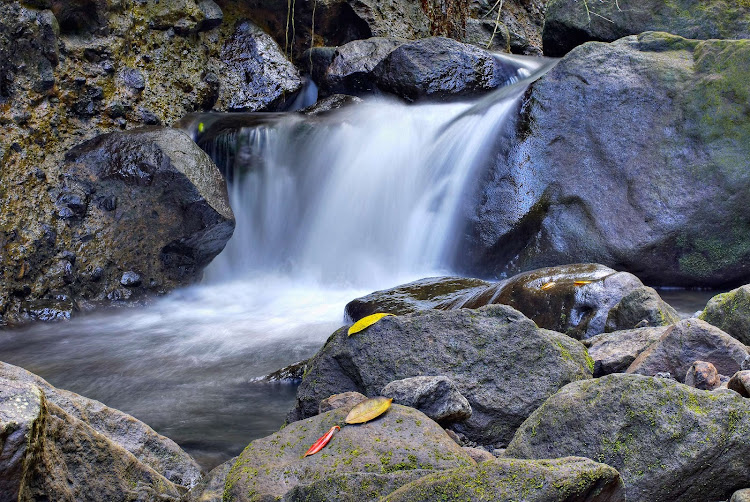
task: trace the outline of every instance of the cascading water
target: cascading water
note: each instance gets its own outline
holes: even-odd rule
[[[238,453],[248,441],[277,430],[295,394],[292,387],[253,383],[254,379],[292,362],[311,356],[342,320],[344,303],[370,291],[448,270],[461,227],[459,208],[487,160],[504,118],[514,110],[525,85],[516,85],[475,103],[406,105],[378,98],[327,115],[309,116],[293,113],[194,117],[195,125],[205,123],[199,141],[232,175],[230,195],[237,222],[234,238],[206,272],[203,284],[176,292],[145,309],[99,313],[60,324],[37,325],[7,333],[0,342],[4,360],[39,374],[56,386],[78,392],[136,416],[183,446],[208,468]],[[526,85],[544,62],[532,60],[519,64],[518,79]],[[221,120],[252,125],[218,132]]]

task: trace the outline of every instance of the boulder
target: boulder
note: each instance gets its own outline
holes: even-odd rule
[[[739,490],[733,494],[729,502],[750,502],[750,487],[745,489]]]
[[[544,0],[506,0],[499,4],[491,0],[471,0],[469,16],[466,21],[464,42],[473,44],[496,51],[537,56],[542,56],[542,29],[544,20],[545,4]],[[498,19],[498,9],[500,15]]]
[[[643,286],[627,293],[608,313],[604,331],[615,331],[639,327],[656,326],[665,326],[679,322],[680,317],[675,309],[665,302],[653,288]]]
[[[391,382],[381,389],[379,395],[392,398],[395,403],[415,408],[424,413],[433,420],[442,424],[464,421],[470,417],[472,412],[470,404],[459,391],[456,385],[450,378],[443,376],[418,376]]]
[[[745,285],[731,291],[714,296],[709,301],[699,318],[721,329],[746,345],[750,345],[750,285]]]
[[[345,107],[352,106],[362,102],[363,100],[355,96],[340,94],[333,94],[333,95],[320,99],[313,105],[302,110],[301,113],[310,116],[314,116],[325,115]]]
[[[693,39],[733,39],[750,38],[750,5],[742,2],[726,3],[719,0],[709,0],[699,3],[688,0],[665,2],[657,0],[603,0],[589,3],[572,0],[552,0],[547,5],[543,31],[543,44],[545,56],[561,57],[575,47],[589,41],[611,42],[623,37],[649,31],[661,31]]]
[[[200,479],[200,470],[196,463],[172,441],[156,433],[144,424],[119,411],[73,393],[56,389],[37,376],[9,364],[0,363],[0,380],[4,390],[0,398],[0,427],[3,431],[2,452],[0,463],[0,487],[7,500],[68,500],[87,501],[136,499],[146,501],[181,500],[188,489]]]
[[[739,371],[732,376],[728,382],[727,388],[734,391],[738,393],[742,396],[746,398],[750,398],[750,371],[746,370],[742,370],[744,371]]]
[[[463,449],[475,462],[479,463],[487,461],[494,460],[494,455],[486,450],[485,449],[465,446]]]
[[[287,418],[289,422],[316,415],[321,398],[337,393],[355,391],[371,396],[377,395],[385,385],[395,380],[432,374],[443,375],[454,381],[459,391],[469,402],[473,411],[469,420],[451,427],[482,444],[507,443],[516,427],[551,394],[571,380],[590,378],[593,364],[580,343],[562,334],[541,329],[518,311],[503,305],[492,305],[477,310],[427,311],[398,317],[388,316],[359,333],[348,337],[346,326],[335,332],[313,359],[297,393],[297,405]]]
[[[690,367],[696,361],[710,362],[720,374],[731,375],[740,370],[741,363],[748,356],[748,348],[738,341],[717,328],[697,319],[686,319],[666,329],[658,341],[652,344],[631,363],[626,372],[652,376],[659,372],[668,372],[682,383]]]
[[[697,390],[671,380],[635,375],[615,374],[596,379],[571,383],[549,399],[524,422],[507,448],[505,456],[516,458],[545,458],[572,455],[587,457],[609,465],[618,470],[625,485],[626,498],[629,502],[703,500],[727,500],[734,491],[750,484],[750,471],[747,464],[750,447],[747,437],[750,432],[750,403],[734,393],[720,393]]]
[[[225,482],[228,475],[231,469],[239,457],[235,457],[216,467],[203,477],[200,482],[191,489],[186,502],[222,502]]]
[[[274,40],[251,21],[242,21],[237,24],[234,34],[225,42],[221,52],[221,59],[225,66],[225,83],[221,86],[215,109],[222,111],[246,111],[273,110],[279,107],[289,96],[302,89],[302,80],[297,69],[287,60]]]
[[[373,70],[377,86],[381,90],[391,93],[410,101],[415,101],[422,98],[441,99],[464,97],[484,93],[507,83],[513,78],[517,78],[516,68],[499,60],[486,50],[443,37],[431,37],[401,44],[389,53]]]
[[[689,386],[702,390],[713,390],[721,385],[721,379],[714,365],[710,363],[702,361],[695,361],[689,368],[684,380],[684,383]]]
[[[360,497],[352,500],[374,500],[419,476],[438,470],[475,465],[474,461],[435,423],[419,411],[398,405],[393,405],[385,414],[370,422],[360,425],[346,425],[336,432],[327,446],[317,454],[307,457],[302,456],[313,443],[334,425],[342,425],[348,412],[343,409],[336,409],[305,420],[290,424],[271,436],[253,441],[242,453],[228,474],[224,495],[224,501],[264,500],[269,497],[299,500],[342,500],[341,496]]]
[[[339,394],[335,394],[324,399],[319,403],[318,412],[320,414],[336,409],[343,409],[348,412],[356,405],[368,399],[366,396],[358,392],[344,392]]]
[[[382,61],[397,47],[407,41],[403,39],[378,37],[353,41],[336,48],[332,59],[322,76],[322,80],[318,82],[323,92],[329,93],[359,94],[373,92],[376,88],[375,77],[373,73],[374,68]]]
[[[741,174],[750,156],[750,133],[744,112],[750,85],[750,74],[743,62],[750,58],[750,41],[693,40],[650,32],[609,43],[588,43],[573,50],[526,92],[521,114],[509,121],[498,139],[497,161],[479,182],[474,202],[468,203],[466,236],[456,255],[456,266],[464,272],[485,277],[505,277],[522,271],[561,263],[596,262],[636,274],[643,281],[655,286],[720,286],[750,279],[750,207],[745,202],[750,192],[750,179]]]
[[[600,377],[608,374],[625,372],[640,353],[659,340],[667,327],[641,328],[630,330],[617,331],[610,333],[601,334],[583,341],[584,345],[588,347],[588,354],[594,361],[594,368],[593,373],[594,377]]]
[[[384,498],[384,502],[430,502],[440,500],[458,500],[470,502],[488,502],[502,500],[522,500],[526,502],[625,502],[624,487],[619,474],[614,468],[586,458],[568,457],[550,460],[525,460],[502,458],[482,463],[476,467],[460,468],[427,476],[406,485]]]

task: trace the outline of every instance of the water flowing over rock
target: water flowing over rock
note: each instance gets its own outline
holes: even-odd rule
[[[333,426],[342,424],[348,411],[338,409],[288,425],[273,435],[253,441],[238,458],[227,477],[224,500],[233,501],[263,500],[266,496],[288,500],[374,500],[417,478],[435,471],[475,465],[474,461],[435,423],[418,410],[393,404],[386,413],[375,420],[362,425],[348,425],[341,428],[322,451],[310,457],[302,457],[311,445]]]
[[[467,230],[470,237],[457,255],[456,263],[479,276],[503,276],[538,267],[570,262],[597,262],[634,273],[651,285],[707,286],[741,282],[750,276],[750,207],[745,202],[750,192],[750,180],[744,175],[750,153],[750,138],[744,113],[750,80],[743,62],[750,58],[750,41],[695,41],[653,32],[624,38],[611,44],[589,43],[569,53],[556,67],[531,87],[509,138],[500,147],[499,161],[483,180]]]
[[[708,0],[698,3],[691,0],[680,0],[669,2],[658,0],[604,0],[592,2],[573,0],[552,0],[547,6],[543,34],[544,53],[549,56],[560,57],[579,45],[589,41],[599,41],[610,42],[629,35],[635,35],[648,31],[661,31],[693,39],[739,39],[750,38],[750,5],[744,2],[727,3],[719,0]]]
[[[728,292],[720,294],[712,298],[708,303],[699,318],[719,328],[743,343],[750,346],[750,285],[746,285]]]
[[[694,389],[671,380],[634,375],[619,374],[570,384],[549,399],[523,423],[504,454],[513,458],[546,458],[573,455],[587,457],[609,465],[618,470],[625,484],[626,499],[631,502],[702,500],[727,500],[734,491],[750,484],[750,471],[746,462],[750,451],[750,403],[733,392],[708,392]]]
[[[469,419],[451,427],[477,442],[484,444],[506,443],[517,426],[550,395],[571,380],[590,378],[593,364],[580,343],[562,334],[537,328],[535,324],[516,310],[504,305],[492,305],[477,310],[429,311],[395,317],[386,317],[362,332],[348,337],[346,327],[336,331],[313,359],[297,393],[297,408],[290,413],[288,420],[292,421],[315,415],[321,399],[333,394],[349,391],[357,391],[369,396],[376,396],[385,385],[395,380],[430,374],[445,375],[454,381],[459,391],[470,403],[473,412]]]
[[[585,458],[568,457],[551,460],[525,460],[502,458],[483,463],[476,467],[462,468],[427,476],[406,485],[384,498],[384,502],[430,502],[440,500],[458,500],[470,502],[488,502],[500,500],[521,500],[528,502],[625,502],[624,487],[619,474],[614,468]]]

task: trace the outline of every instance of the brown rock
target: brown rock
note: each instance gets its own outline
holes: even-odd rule
[[[463,447],[464,451],[477,463],[494,460],[495,458],[493,454],[483,449],[479,448],[470,447],[466,446],[467,447]]]
[[[685,384],[692,387],[702,390],[713,390],[721,385],[721,380],[714,365],[708,362],[700,361],[695,361],[689,368],[685,378]]]
[[[750,398],[750,370],[744,370],[736,373],[732,376],[726,387],[737,392],[744,397]]]
[[[367,399],[366,396],[358,392],[350,391],[352,392],[345,392],[333,395],[325,399],[320,402],[318,410],[320,414],[336,409],[343,408],[346,412],[350,411],[353,407]]]

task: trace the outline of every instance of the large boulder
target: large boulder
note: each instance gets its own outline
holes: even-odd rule
[[[435,423],[419,411],[398,405],[393,405],[383,416],[365,424],[343,426],[322,451],[312,456],[303,457],[308,448],[334,425],[343,425],[347,410],[338,409],[287,425],[275,434],[252,442],[241,454],[227,476],[224,494],[224,501],[259,501],[272,497],[296,500],[375,500],[404,484],[433,471],[476,465],[474,461]]]
[[[530,88],[524,100],[521,114],[508,125],[508,135],[499,138],[498,160],[479,185],[475,206],[470,210],[466,242],[457,254],[457,264],[468,272],[484,276],[503,276],[539,267],[572,262],[597,262],[636,274],[643,281],[653,285],[688,286],[726,285],[750,278],[750,206],[744,202],[750,192],[750,179],[744,175],[750,154],[750,130],[745,112],[750,86],[750,72],[744,62],[750,58],[750,41],[697,41],[651,32],[627,37],[610,44],[590,43],[576,48]]]
[[[619,374],[570,384],[549,399],[523,423],[506,450],[505,456],[519,458],[551,458],[571,455],[587,457],[609,465],[618,470],[625,484],[626,497],[629,502],[704,500],[727,500],[735,490],[748,486],[750,477],[747,459],[750,454],[750,403],[733,392],[710,392],[694,389],[669,379]]]
[[[624,330],[601,334],[583,341],[584,345],[588,347],[588,354],[594,361],[593,377],[598,377],[613,373],[625,372],[639,354],[658,341],[668,327],[660,327],[652,328],[646,327],[630,330]]]
[[[686,319],[666,329],[657,342],[650,345],[647,349],[640,353],[625,372],[652,376],[658,373],[668,372],[679,381],[683,382],[692,364],[697,361],[709,362],[714,365],[719,374],[732,375],[741,369],[741,364],[748,355],[748,347],[717,328],[697,319]]]
[[[750,285],[745,285],[731,291],[714,296],[709,301],[699,318],[719,328],[745,344],[750,346]]]
[[[0,443],[0,486],[3,500],[65,500],[88,501],[111,500],[180,501],[189,488],[200,479],[200,470],[196,463],[172,441],[158,434],[141,422],[117,410],[70,392],[56,389],[37,376],[9,364],[0,363],[0,381],[4,390],[0,396],[0,427],[3,431]]]
[[[473,412],[469,420],[451,426],[474,441],[484,444],[507,443],[516,427],[551,394],[570,381],[590,378],[593,363],[580,343],[562,334],[538,328],[533,322],[514,309],[503,305],[492,305],[477,310],[427,311],[404,316],[384,318],[364,331],[348,337],[346,327],[335,332],[312,360],[297,393],[297,405],[287,419],[292,421],[315,415],[321,399],[333,394],[349,391],[357,391],[369,396],[376,396],[385,385],[395,380],[424,375],[443,375],[453,380],[459,391],[470,403]]]
[[[376,89],[375,77],[372,73],[375,67],[391,53],[395,48],[404,43],[405,39],[378,37],[373,37],[368,39],[353,41],[336,48],[331,60],[318,80],[322,92],[329,93],[335,93],[358,94],[371,92]]]
[[[426,476],[402,487],[385,498],[383,502],[430,502],[440,500],[459,500],[469,502],[492,502],[500,500],[522,500],[526,502],[625,502],[624,487],[619,474],[614,468],[585,458],[568,457],[549,460],[525,460],[501,458],[482,463],[476,467],[461,468]]]
[[[594,2],[571,0],[552,0],[547,5],[543,31],[543,46],[545,55],[560,57],[575,47],[589,41],[599,41],[610,42],[629,35],[635,35],[648,31],[662,31],[693,39],[735,39],[750,38],[750,5],[742,1],[728,3],[721,0],[706,0],[699,2],[691,0],[679,0],[668,2],[660,0],[601,0]]]

